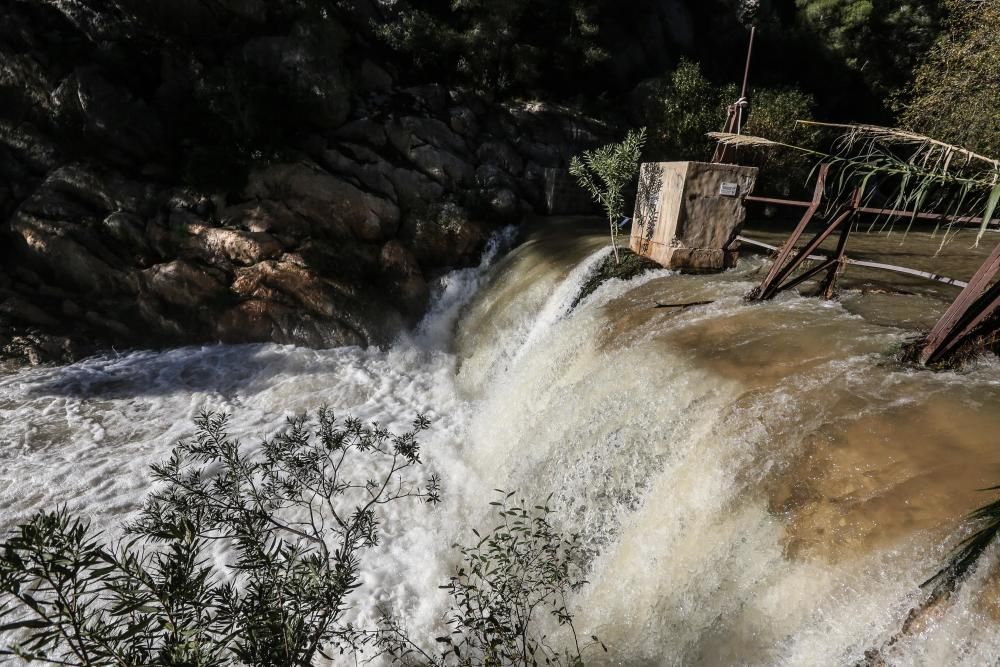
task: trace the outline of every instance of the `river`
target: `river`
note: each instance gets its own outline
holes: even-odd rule
[[[547,220],[523,232],[524,241],[504,255],[500,238],[479,267],[449,274],[426,321],[388,349],[307,349],[277,345],[211,346],[105,354],[66,366],[4,370],[0,376],[0,524],[7,528],[39,508],[64,503],[115,535],[117,523],[135,509],[150,485],[148,465],[165,457],[174,441],[193,433],[192,417],[207,407],[233,413],[233,431],[250,444],[282,427],[285,417],[323,405],[403,431],[418,411],[434,421],[424,440],[423,459],[444,481],[444,500],[438,508],[396,503],[384,518],[384,542],[366,557],[365,581],[351,614],[369,620],[377,604],[392,604],[415,636],[434,636],[446,605],[444,584],[456,559],[452,543],[472,541],[471,528],[484,526],[494,488],[516,490],[528,500],[548,497],[567,530],[578,530],[594,552],[587,583],[571,601],[581,635],[598,634],[609,650],[586,655],[595,664],[788,665],[853,664],[892,637],[926,593],[920,589],[962,534],[961,517],[994,497],[976,490],[1000,483],[1000,362],[988,358],[960,371],[937,373],[896,364],[892,352],[937,317],[958,290],[889,274],[848,270],[841,299],[827,302],[788,292],[767,303],[748,305],[741,298],[760,278],[767,259],[746,252],[736,269],[709,277],[654,271],[631,281],[609,281],[571,310],[570,305],[589,272],[607,251],[603,230],[572,220]],[[984,664],[1000,655],[1000,612],[991,554],[939,615],[886,650],[890,663],[903,665]],[[987,249],[967,250],[974,234],[964,232],[935,257],[940,237],[914,231],[853,238],[848,253],[967,279]],[[780,231],[750,228],[745,234],[773,244]],[[713,301],[687,309],[655,308],[655,304]]]

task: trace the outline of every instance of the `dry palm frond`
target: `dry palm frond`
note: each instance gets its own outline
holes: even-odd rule
[[[707,135],[713,139],[724,145],[742,147],[775,147],[795,149],[800,149],[795,146],[751,135],[720,132],[712,132]]]
[[[1000,534],[1000,500],[996,500],[970,513],[967,519],[975,528],[974,532],[959,543],[944,567],[921,586],[932,586],[938,590],[952,589],[970,573],[988,547],[996,542]],[[999,486],[982,490],[994,492],[1000,490]]]
[[[960,146],[954,145],[912,132],[899,129],[873,125],[833,123],[803,120],[797,120],[796,124],[808,125],[816,127],[833,128],[846,130],[843,139],[851,144],[866,140],[875,140],[892,145],[908,145],[923,146],[930,150],[938,151],[946,155],[963,157],[968,161],[973,161],[983,163],[993,169],[1000,170],[1000,160],[981,155]]]
[[[980,212],[982,218],[976,245],[982,237],[994,213],[1000,206],[1000,161],[977,154],[969,150],[911,132],[871,125],[855,125],[796,121],[810,125],[847,130],[835,141],[831,152],[816,151],[755,136],[714,133],[708,135],[726,145],[763,148],[781,148],[794,150],[831,165],[835,176],[827,181],[837,200],[845,198],[857,187],[868,202],[877,191],[887,199],[889,208],[899,211],[910,211],[906,231],[910,229],[917,212],[930,207],[953,216]],[[883,221],[883,229],[895,222],[898,217]],[[947,233],[953,223],[947,223],[943,242],[950,238]]]

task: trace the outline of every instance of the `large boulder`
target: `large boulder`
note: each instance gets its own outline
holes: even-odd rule
[[[367,241],[383,241],[393,236],[398,228],[400,215],[398,207],[389,200],[363,191],[355,186],[312,165],[296,163],[292,164],[277,164],[251,174],[246,191],[247,197],[279,201],[296,213],[311,222],[313,232],[321,235],[344,238],[356,238]]]
[[[391,122],[387,128],[389,140],[398,151],[428,176],[438,182],[452,188],[456,188],[470,185],[474,179],[474,169],[464,157],[468,152],[465,141],[440,120],[431,118],[406,116]]]
[[[296,25],[289,35],[258,37],[247,42],[242,49],[243,58],[272,89],[274,103],[279,104],[285,98],[285,109],[293,109],[307,121],[322,127],[336,127],[346,121],[350,112],[350,79],[341,61],[340,54],[346,43],[346,34],[331,21],[322,24]]]
[[[163,153],[166,146],[162,125],[145,101],[135,96],[127,89],[109,82],[97,67],[89,66],[79,68],[62,82],[53,94],[58,110],[58,114],[63,122],[77,125],[85,136],[95,144],[103,147],[105,156],[123,164],[130,164],[137,159],[140,163]]]
[[[193,309],[203,305],[213,305],[224,299],[229,292],[224,282],[224,274],[184,260],[175,260],[155,265],[144,271],[142,275],[148,289],[166,302],[173,305]]]

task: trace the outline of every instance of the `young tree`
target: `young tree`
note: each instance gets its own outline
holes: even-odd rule
[[[602,206],[609,222],[611,241],[616,263],[621,263],[618,247],[619,225],[624,216],[625,206],[625,190],[637,174],[642,151],[646,138],[646,128],[630,130],[621,143],[613,143],[591,151],[586,151],[572,159],[569,170],[583,188],[589,192],[596,203]]]

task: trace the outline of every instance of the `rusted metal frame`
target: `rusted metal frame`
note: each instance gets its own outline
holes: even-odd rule
[[[854,209],[848,206],[840,210],[833,221],[815,235],[778,274],[766,290],[762,290],[758,298],[762,300],[770,299],[781,290],[781,283],[814,251],[825,241],[828,236],[855,213]]]
[[[791,289],[806,281],[825,270],[832,268],[836,268],[837,263],[836,259],[827,259],[812,267],[790,281],[777,287],[775,294]]]
[[[832,298],[835,285],[837,278],[843,270],[845,266],[845,253],[847,242],[854,224],[853,216],[842,228],[841,234],[835,254],[833,258],[834,263],[830,268],[819,289],[818,294],[827,300]]]
[[[757,298],[762,298],[765,293],[770,290],[777,276],[784,266],[795,245],[810,222],[818,209],[825,191],[826,179],[830,168],[830,164],[822,164],[819,170],[812,200],[800,221],[780,249],[767,274],[757,289]]]
[[[970,280],[968,284],[941,317],[924,341],[918,360],[922,364],[941,359],[941,349],[957,336],[957,330],[961,321],[965,320],[974,306],[1000,269],[1000,244],[998,244]]]
[[[996,283],[979,298],[968,311],[966,315],[956,326],[953,330],[953,334],[947,337],[927,362],[933,364],[945,358],[948,354],[957,349],[972,336],[976,334],[979,327],[1000,309],[1000,283]]]

